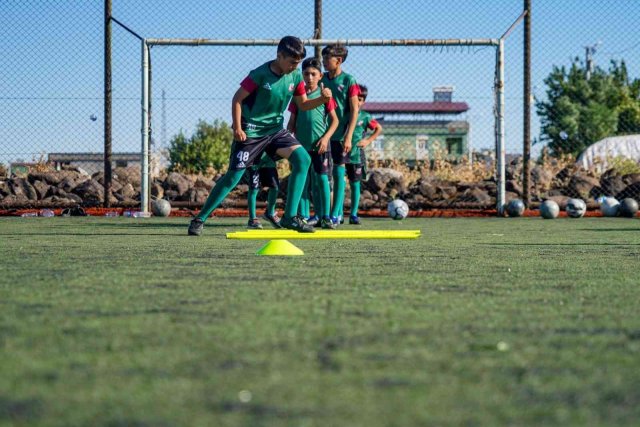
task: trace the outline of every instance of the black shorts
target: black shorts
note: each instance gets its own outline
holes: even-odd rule
[[[358,182],[362,180],[363,170],[363,165],[361,164],[357,164],[349,163],[347,164],[346,165],[346,173],[349,181],[354,182]]]
[[[258,168],[254,166],[247,170],[247,173],[249,181],[248,184],[250,188],[255,189],[260,189],[264,187],[279,189],[279,180],[278,176],[277,169],[272,167],[262,168]]]
[[[279,156],[275,153],[278,149],[292,147],[300,144],[289,131],[283,129],[274,134],[265,136],[258,138],[248,138],[244,141],[233,141],[229,163],[229,170],[239,170],[246,169],[253,165],[261,156],[264,151],[274,160],[278,160]]]
[[[320,154],[315,151],[308,151],[311,158],[312,163],[314,172],[319,175],[329,175],[330,167],[330,161],[331,153],[327,152]]]
[[[349,153],[344,153],[344,149],[343,142],[331,140],[330,144],[331,148],[331,154],[332,160],[334,165],[339,165],[337,166],[343,165],[349,162]]]

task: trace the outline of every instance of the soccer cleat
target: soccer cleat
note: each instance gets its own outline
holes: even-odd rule
[[[314,228],[306,223],[300,216],[295,216],[291,218],[283,217],[280,222],[280,225],[284,228],[306,233],[311,233],[315,232]]]
[[[274,215],[269,215],[266,213],[264,214],[263,214],[262,218],[270,222],[274,228],[279,229],[283,228],[282,227],[280,223],[281,219],[278,217],[277,213],[272,214]]]
[[[204,221],[197,217],[193,219],[192,219],[189,226],[188,231],[188,235],[193,236],[200,236],[202,233],[204,226]]]
[[[257,218],[249,219],[249,220],[247,224],[247,228],[252,229],[263,229],[263,228],[260,222]]]
[[[330,218],[324,218],[320,221],[320,225],[322,229],[336,229],[337,227]]]
[[[331,216],[330,219],[334,225],[338,225],[339,223],[338,217]]]
[[[361,222],[359,217],[357,216],[350,216],[349,220],[349,224],[354,225],[361,225]]]
[[[314,215],[315,216],[313,216],[306,220],[306,223],[311,226],[318,226],[319,221],[318,217]]]
[[[341,214],[338,218],[339,222],[339,224],[344,224],[344,218]]]

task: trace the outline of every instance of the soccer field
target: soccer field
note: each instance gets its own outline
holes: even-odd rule
[[[244,230],[246,218],[210,219],[201,238],[186,237],[188,218],[74,218],[0,218],[0,425],[105,426],[323,426],[510,425],[637,425],[640,415],[640,221],[615,218],[561,219],[546,221],[539,218],[381,219],[364,219],[362,229],[385,230],[420,229],[423,235],[417,240],[290,240],[306,253],[301,257],[262,257],[254,255],[266,240],[225,240],[225,232]]]

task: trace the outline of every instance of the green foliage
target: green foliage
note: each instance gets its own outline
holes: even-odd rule
[[[547,101],[536,101],[536,107],[542,123],[541,142],[546,142],[553,155],[571,154],[576,156],[587,147],[597,141],[609,136],[636,133],[640,133],[640,78],[630,82],[625,62],[618,63],[613,60],[608,71],[597,67],[591,74],[591,78],[587,80],[585,66],[576,58],[569,69],[555,66],[549,76],[545,80]]]
[[[616,157],[608,159],[608,164],[610,168],[614,170],[616,175],[625,176],[623,175],[635,174],[640,173],[640,164],[635,160],[627,157],[621,156]]]
[[[189,139],[182,132],[172,138],[169,149],[170,171],[176,170],[187,173],[196,173],[200,172],[205,173],[213,169],[219,171],[228,163],[233,135],[231,128],[223,121],[216,120],[212,125],[203,120],[199,120],[196,131]]]

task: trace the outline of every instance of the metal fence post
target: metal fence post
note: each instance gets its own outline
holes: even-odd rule
[[[496,88],[497,93],[496,108],[496,134],[497,138],[496,143],[497,179],[497,204],[496,208],[499,215],[503,215],[505,200],[505,142],[504,119],[505,98],[504,91],[504,40],[500,38],[496,53],[496,67],[497,71]]]
[[[143,39],[141,43],[141,95],[141,148],[142,152],[141,169],[141,212],[149,212],[149,102],[149,51],[146,39]]]

